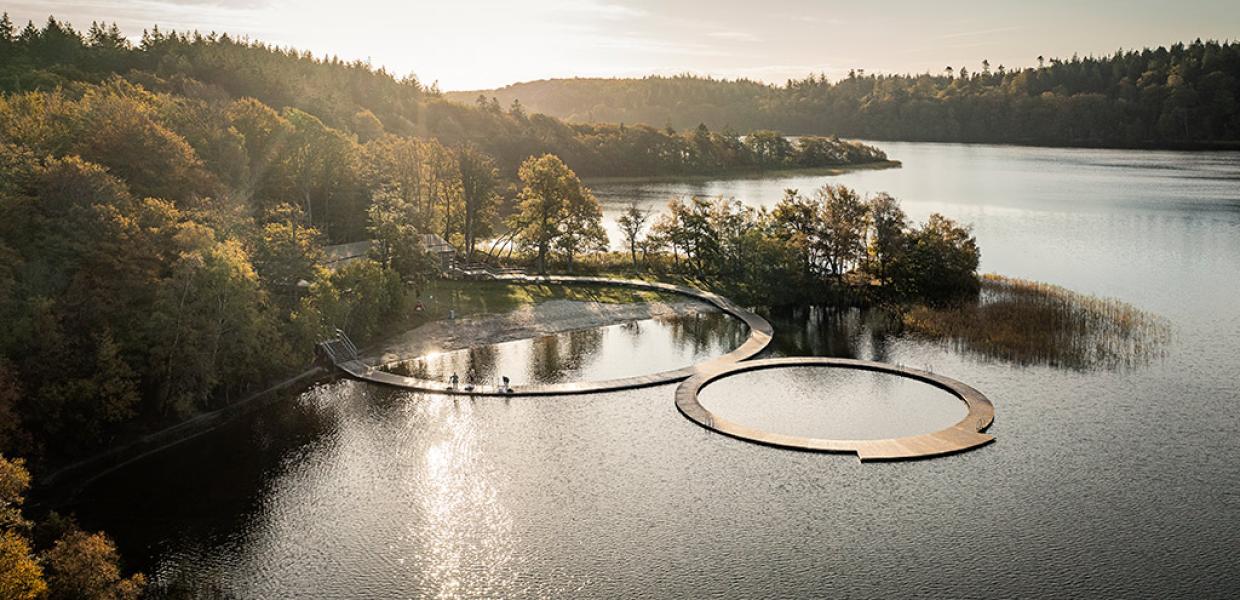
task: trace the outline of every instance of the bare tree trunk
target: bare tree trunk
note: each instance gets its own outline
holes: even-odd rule
[[[308,189],[303,191],[303,195],[306,208],[307,220],[312,227],[314,223],[311,197]]]
[[[451,220],[452,215],[451,198],[449,194],[444,194],[445,219],[444,226],[444,240],[450,244]]]
[[[193,278],[192,275],[187,280],[178,305],[177,317],[174,325],[175,329],[174,339],[167,358],[164,381],[160,410],[162,414],[167,415],[164,404],[168,398],[168,391],[171,385],[173,374],[173,366],[175,362],[176,349],[180,347],[181,331],[181,321]]]
[[[474,250],[473,229],[473,221],[472,212],[470,208],[466,205],[463,225],[464,247],[467,261],[472,262]]]

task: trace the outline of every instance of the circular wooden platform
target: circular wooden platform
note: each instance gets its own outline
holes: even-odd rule
[[[686,417],[704,427],[740,439],[773,446],[813,451],[855,453],[864,461],[916,459],[954,453],[978,447],[993,441],[993,436],[982,433],[993,422],[994,410],[990,401],[977,390],[959,381],[930,372],[879,362],[838,358],[798,357],[762,360],[728,364],[712,364],[680,384],[675,393],[676,406]],[[917,380],[943,389],[962,400],[969,410],[965,418],[951,427],[931,433],[897,438],[862,440],[841,440],[793,436],[760,430],[718,417],[701,405],[697,396],[704,386],[731,375],[754,370],[802,366],[869,370]]]

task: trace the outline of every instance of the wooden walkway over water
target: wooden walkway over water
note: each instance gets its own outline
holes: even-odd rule
[[[990,443],[995,438],[982,432],[993,422],[994,410],[990,401],[977,390],[959,381],[930,372],[880,362],[850,359],[814,357],[795,357],[752,361],[727,365],[713,365],[682,383],[675,392],[676,406],[686,417],[704,427],[740,439],[779,447],[830,452],[855,453],[863,461],[923,458],[959,452]],[[760,430],[722,418],[706,409],[699,401],[700,390],[707,385],[732,375],[754,370],[806,366],[810,367],[843,368],[867,370],[913,379],[944,389],[964,402],[969,410],[963,419],[949,428],[921,435],[882,439],[844,440],[793,436]]]
[[[537,396],[581,394],[613,391],[653,386],[681,381],[707,368],[732,364],[755,356],[765,349],[772,339],[773,329],[765,319],[733,303],[723,296],[685,286],[664,283],[579,276],[535,276],[514,274],[494,276],[495,280],[517,284],[594,285],[617,286],[678,294],[710,304],[745,323],[749,331],[747,340],[739,347],[710,361],[675,370],[645,375],[602,381],[523,385],[504,390],[497,386],[478,385],[469,390],[443,382],[393,374],[358,360],[355,352],[351,359],[335,361],[339,368],[354,378],[382,385],[435,393],[480,396]]]
[[[537,276],[510,274],[497,276],[493,279],[517,284],[606,285],[674,293],[705,302],[746,323],[749,329],[748,339],[739,347],[710,361],[671,371],[604,381],[519,386],[504,390],[497,386],[476,386],[469,390],[443,382],[393,374],[361,361],[356,350],[344,336],[321,345],[339,369],[354,378],[376,384],[438,394],[480,396],[543,396],[597,393],[653,386],[682,381],[675,393],[676,406],[685,417],[704,427],[732,437],[767,445],[811,451],[854,453],[863,461],[916,459],[944,455],[978,447],[993,442],[993,436],[983,433],[993,421],[994,409],[990,401],[976,389],[953,379],[929,372],[880,362],[848,359],[811,357],[746,361],[764,350],[772,340],[773,329],[765,319],[719,295],[685,286],[645,281],[571,276]],[[702,387],[733,374],[754,370],[789,366],[811,366],[870,370],[918,380],[943,389],[965,402],[968,408],[967,416],[952,427],[926,434],[896,438],[864,440],[839,440],[793,436],[760,430],[724,419],[712,413],[699,403],[698,394]]]

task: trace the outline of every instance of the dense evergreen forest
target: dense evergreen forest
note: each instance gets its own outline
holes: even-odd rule
[[[776,86],[745,80],[721,80],[688,76],[629,79],[559,79],[518,84],[480,94],[504,103],[518,101],[532,109],[576,122],[624,122],[683,128],[703,123],[712,128],[771,129],[790,134],[830,135],[885,140],[1115,146],[1211,146],[1240,144],[1240,43],[1196,42],[1136,51],[1118,51],[1112,56],[1045,60],[1039,57],[1037,67],[1013,69],[983,61],[976,65],[946,67],[941,74],[879,75],[855,71],[835,82],[818,75]],[[481,92],[449,93],[449,98],[472,103]]]

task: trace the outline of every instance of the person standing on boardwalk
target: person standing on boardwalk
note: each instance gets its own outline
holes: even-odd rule
[[[451,376],[450,379],[451,388],[456,390],[459,380],[458,374],[454,372]]]

